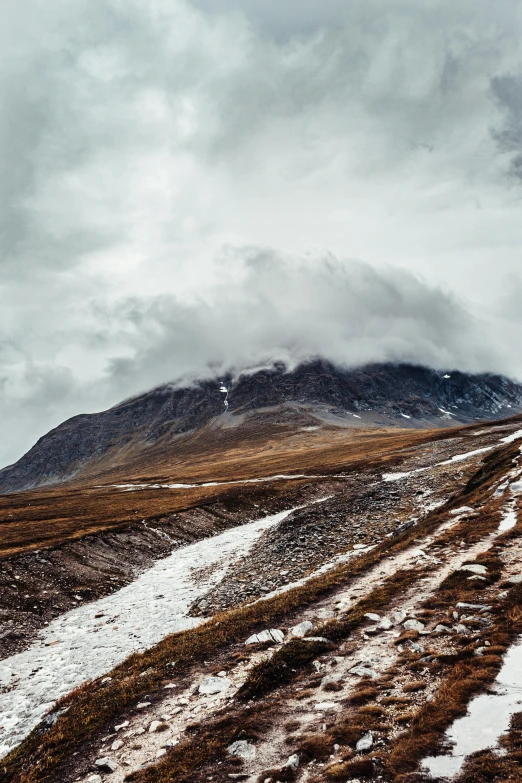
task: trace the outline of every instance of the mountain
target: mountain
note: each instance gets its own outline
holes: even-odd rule
[[[43,436],[18,462],[0,471],[0,493],[9,493],[104,473],[112,467],[143,457],[153,464],[158,454],[173,459],[191,434],[239,429],[252,426],[270,428],[333,425],[347,427],[439,427],[485,419],[497,419],[522,411],[522,386],[502,376],[486,374],[472,375],[459,372],[439,372],[423,367],[407,365],[376,364],[354,369],[345,369],[317,359],[289,371],[282,365],[232,377],[202,381],[181,389],[169,384],[123,402],[104,412],[75,416]]]

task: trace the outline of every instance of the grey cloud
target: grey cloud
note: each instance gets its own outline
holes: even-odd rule
[[[389,0],[323,0],[191,0],[74,0],[4,0],[0,29],[0,368],[1,462],[15,458],[45,431],[71,414],[102,408],[157,383],[282,359],[291,363],[318,353],[347,364],[382,359],[421,361],[436,366],[499,370],[522,377],[517,351],[519,305],[514,294],[502,314],[495,305],[517,267],[522,236],[519,205],[505,176],[507,159],[517,171],[520,142],[520,12],[513,0]],[[372,263],[339,261],[356,256]]]

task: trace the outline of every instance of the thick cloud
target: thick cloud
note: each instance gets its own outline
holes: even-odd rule
[[[0,167],[0,368],[1,464],[15,458],[50,427],[73,413],[99,408],[158,383],[285,358],[291,363],[317,353],[347,364],[379,359],[407,359],[437,366],[500,370],[522,378],[519,252],[522,236],[519,186],[522,103],[520,60],[521,9],[511,0],[389,0],[323,0],[126,0],[28,0],[24,5],[6,0],[0,12]]]

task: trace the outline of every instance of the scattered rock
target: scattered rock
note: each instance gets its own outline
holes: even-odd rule
[[[300,760],[298,754],[294,754],[288,759],[284,766],[284,768],[289,769],[293,771],[297,771],[299,767]]]
[[[269,630],[265,630],[257,634],[254,634],[247,639],[245,643],[247,645],[261,643],[276,643],[281,644],[284,640],[284,634],[281,630],[275,629],[271,629]]]
[[[161,748],[156,752],[155,757],[158,758],[162,757],[162,756],[166,755],[167,751],[165,748]]]
[[[137,709],[143,709],[148,707],[151,706],[151,702],[141,702],[143,703],[138,703],[136,706]]]
[[[350,673],[362,677],[369,676],[373,679],[377,679],[379,675],[372,669],[366,666],[362,665],[358,665],[350,669]]]
[[[380,615],[372,612],[364,613],[364,617],[374,622],[380,622],[382,618],[381,617]]]
[[[112,743],[111,748],[112,751],[116,751],[123,747],[124,743],[122,740],[117,740]]]
[[[339,705],[335,702],[320,702],[315,705],[315,710],[318,711],[330,711],[335,710],[337,709]]]
[[[342,679],[342,675],[338,674],[333,674],[335,675],[327,675],[321,679],[321,686],[323,687],[331,683],[337,683]]]
[[[458,609],[481,610],[485,610],[489,611],[492,607],[485,607],[481,604],[473,604],[464,602],[460,602],[456,604],[456,608]]]
[[[371,750],[373,743],[373,735],[371,731],[369,731],[357,742],[356,747],[357,752],[361,753]]]
[[[468,629],[464,624],[460,623],[459,625],[458,623],[456,630],[458,634],[463,634],[461,635],[468,633]]]
[[[198,690],[200,694],[205,694],[209,695],[221,693],[227,690],[232,684],[231,680],[225,677],[214,677],[210,676],[205,678],[199,686]]]
[[[383,617],[379,624],[379,628],[383,630],[390,630],[393,626],[392,622],[391,621],[388,617]]]
[[[440,633],[447,633],[447,634],[451,633],[451,629],[446,626],[442,624],[438,624],[435,628],[435,632]]]
[[[303,621],[297,625],[292,628],[291,631],[292,636],[299,637],[301,638],[305,636],[313,629],[313,624],[309,621]]]
[[[425,629],[425,624],[415,619],[411,619],[404,622],[403,626],[406,630],[417,631],[419,632]]]
[[[508,583],[514,585],[522,583],[522,575],[517,575],[515,576],[509,577],[507,580]]]
[[[328,639],[324,637],[304,637],[303,640],[305,642],[319,642],[328,643]]]
[[[100,775],[92,775],[88,778],[86,783],[102,783],[102,779]]]
[[[327,620],[332,619],[335,617],[335,613],[331,610],[324,608],[317,611],[317,617],[322,620]]]
[[[474,575],[468,578],[469,581],[475,581],[479,580],[483,581],[487,581],[486,577],[478,575]]]
[[[114,730],[117,732],[124,728],[126,728],[129,726],[129,722],[128,720],[118,725],[116,725]]]
[[[480,575],[484,576],[487,572],[488,569],[484,566],[479,564],[467,564],[459,568],[460,571],[464,571],[469,572],[476,575]]]
[[[154,720],[150,725],[148,731],[150,733],[156,733],[156,732],[165,730],[167,727],[167,725],[164,721],[160,720]]]
[[[103,772],[111,773],[115,772],[118,768],[117,763],[108,757],[103,757],[98,759],[94,762],[95,766],[99,768]]]
[[[240,740],[235,742],[228,746],[227,750],[230,755],[235,756],[241,758],[246,761],[250,761],[254,759],[256,755],[256,747],[247,741],[243,740]]]
[[[476,656],[481,657],[487,649],[486,647],[480,647],[476,649],[475,649],[473,654]]]

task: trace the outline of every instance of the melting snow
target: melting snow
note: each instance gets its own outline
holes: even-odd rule
[[[245,556],[264,531],[277,524],[292,513],[292,509],[233,529],[178,550],[156,564],[133,583],[110,596],[72,610],[49,624],[40,634],[40,639],[25,651],[0,662],[0,757],[17,745],[38,723],[58,699],[88,680],[99,677],[136,651],[142,651],[157,643],[168,634],[196,626],[201,620],[186,616],[190,605],[220,581],[232,563]],[[214,569],[196,580],[194,572],[215,565]],[[101,612],[103,617],[95,618]]]
[[[508,730],[511,716],[520,710],[522,703],[522,641],[508,651],[494,685],[495,693],[479,695],[471,702],[466,716],[456,721],[446,734],[447,740],[454,745],[450,755],[425,758],[423,765],[433,777],[452,778],[459,772],[467,756],[480,750],[495,747],[501,734]]]

